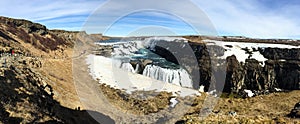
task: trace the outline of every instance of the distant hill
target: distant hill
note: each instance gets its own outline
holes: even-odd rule
[[[49,30],[43,25],[20,19],[15,19],[4,17],[0,17],[0,89],[2,93],[0,95],[0,123],[83,123],[98,123],[84,110],[77,109],[82,106],[81,105],[75,90],[72,79],[72,55],[74,44],[79,42],[94,41],[101,40],[101,35],[88,35],[84,32],[56,30]]]

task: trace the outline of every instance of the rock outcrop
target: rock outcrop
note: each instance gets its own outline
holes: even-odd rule
[[[235,55],[229,56],[226,59],[226,65],[223,61],[217,57],[223,56],[224,52],[224,48],[215,45],[211,45],[208,47],[205,43],[201,43],[189,42],[189,45],[193,51],[197,59],[198,63],[199,75],[200,79],[199,82],[193,82],[199,85],[193,87],[198,89],[200,84],[201,85],[205,86],[205,91],[216,89],[219,90],[223,90],[218,88],[219,85],[224,85],[223,91],[230,93],[238,93],[242,92],[246,89],[254,91],[255,95],[276,91],[279,89],[286,90],[293,90],[300,89],[300,48],[259,48],[258,51],[268,60],[264,62],[264,66],[261,61],[251,58],[246,59],[244,63],[238,61]],[[185,43],[181,43],[177,42],[173,43],[167,42],[163,42],[154,48],[153,52],[165,58],[170,61],[178,64],[180,60],[184,64],[185,68],[192,68],[189,72],[196,71],[194,67],[187,67],[191,65],[188,60],[190,56],[180,56],[179,59],[174,56],[177,52],[170,52],[169,47],[161,47],[163,43],[166,46],[172,46],[176,50],[180,50]],[[226,71],[225,82],[221,80],[217,81],[218,79],[222,79],[218,73],[222,73],[222,71]]]
[[[299,60],[291,60],[279,61],[275,59],[275,60],[270,59],[265,62],[265,66],[260,65],[258,61],[254,59],[247,59],[245,64],[243,65],[240,64],[235,62],[234,65],[237,66],[227,73],[227,78],[226,84],[228,85],[229,84],[229,86],[225,86],[225,89],[229,87],[230,87],[234,88],[230,90],[225,90],[231,92],[238,92],[243,89],[248,89],[256,91],[276,91],[276,87],[277,88],[285,90],[295,90],[300,89],[299,85],[300,81],[300,64]],[[277,52],[280,52],[276,54],[279,54],[287,50],[282,49],[284,50],[280,51]],[[232,64],[232,62],[228,61],[227,60],[228,64]],[[234,71],[232,72],[236,72],[232,75],[231,72]],[[230,85],[231,84],[237,84],[235,85]],[[297,50],[300,51],[300,49]],[[283,56],[286,57],[288,56]]]
[[[61,97],[64,97],[64,103],[78,102],[76,100],[67,98],[66,97],[74,98],[74,96],[67,94],[68,95],[62,94],[69,91],[72,88],[61,89],[64,85],[60,84],[58,80],[66,80],[64,76],[57,77],[46,70],[44,70],[45,64],[43,63],[52,63],[49,61],[57,62],[56,65],[62,65],[59,67],[69,66],[66,64],[58,64],[61,63],[67,63],[71,58],[71,52],[74,46],[74,43],[83,39],[77,40],[77,35],[82,32],[76,32],[53,30],[49,30],[43,25],[24,20],[0,17],[0,82],[1,84],[0,89],[2,93],[0,95],[0,123],[97,123],[87,112],[87,110],[74,110],[73,107],[62,105]],[[97,112],[91,112],[105,118],[110,118]],[[95,41],[99,36],[90,38]],[[68,81],[69,85],[73,85],[72,81]],[[65,91],[63,93],[60,89]]]
[[[54,94],[53,87],[49,85],[49,79],[37,71],[36,70],[40,68],[40,60],[30,60],[33,58],[23,57],[11,59],[6,58],[6,66],[0,68],[0,82],[1,84],[0,89],[2,93],[0,95],[0,122],[5,123],[65,123],[82,123],[86,122],[93,123],[98,123],[85,111],[81,110],[75,110],[71,109],[61,106],[59,102],[53,98]],[[2,59],[1,57],[0,61],[3,62]],[[80,116],[82,118],[77,118]]]
[[[260,52],[265,58],[273,60],[298,60],[299,62],[300,58],[300,53],[299,49],[293,48],[289,49],[277,48],[266,48],[262,49],[263,48],[259,49]]]
[[[300,118],[300,102],[298,103],[296,103],[294,107],[291,111],[288,116],[292,117],[293,118]]]

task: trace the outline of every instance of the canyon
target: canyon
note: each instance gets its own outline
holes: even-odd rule
[[[185,39],[188,42],[178,42],[176,38],[170,40],[166,39],[154,40],[152,45],[145,46],[146,48],[170,62],[179,65],[186,70],[188,74],[192,76],[190,80],[186,80],[186,82],[192,82],[192,85],[184,85],[187,87],[191,87],[198,90],[200,86],[204,86],[204,90],[207,92],[214,90],[222,92],[239,94],[243,97],[246,97],[243,90],[251,90],[256,95],[279,91],[284,91],[299,90],[300,86],[299,82],[300,74],[300,58],[300,47],[293,42],[289,44],[289,42],[280,41],[276,44],[272,43],[257,42],[257,39],[250,40],[249,38],[247,42],[241,42],[243,39],[239,42],[224,42],[213,40],[215,38],[209,38],[202,40],[202,43],[195,42]],[[130,62],[122,63],[119,67],[129,71],[149,76],[156,79],[171,83],[168,74],[177,73],[183,77],[184,74],[180,72],[176,72],[177,69],[172,69],[175,71],[166,72],[167,68],[157,66],[152,64],[151,57],[148,63],[141,62],[150,58],[144,58],[140,60],[130,60]],[[118,49],[114,49],[117,54],[122,53],[122,55],[137,52],[139,48],[142,48],[139,42],[135,42],[132,39],[133,43],[118,45]],[[123,50],[129,48],[133,51],[120,52],[120,48]],[[180,86],[182,81],[173,82]],[[196,58],[196,62],[192,63],[194,58]],[[156,69],[161,70],[156,74]],[[145,42],[149,41],[149,39],[144,40]],[[181,79],[178,75],[176,78]],[[183,53],[187,51],[191,53]],[[153,73],[152,75],[148,73]]]
[[[90,34],[80,31],[49,30],[43,25],[25,20],[0,17],[0,46],[1,50],[0,67],[1,96],[0,109],[0,122],[5,123],[98,123],[103,121],[112,123],[131,122],[142,122],[146,123],[157,122],[198,123],[204,122],[211,123],[299,123],[298,117],[299,113],[295,103],[299,102],[299,61],[300,57],[298,40],[270,39],[255,39],[238,37],[182,36],[175,42],[163,41],[146,49],[171,63],[172,69],[184,69],[184,71],[174,71],[160,65],[149,59],[137,59],[124,65],[129,71],[139,74],[144,79],[150,77],[165,81],[176,78],[157,76],[153,73],[155,69],[170,75],[180,73],[178,77],[188,73],[191,77],[182,81],[176,79],[176,85],[172,85],[172,80],[168,83],[171,89],[175,90],[179,87],[183,87],[187,91],[197,92],[201,95],[196,96],[184,95],[175,98],[173,94],[167,91],[156,92],[152,91],[134,91],[130,94],[121,89],[99,83],[97,79],[93,80],[84,57],[90,54],[107,58],[113,55],[114,47],[110,45],[95,45],[101,41],[115,38],[94,34]],[[224,92],[209,116],[204,119],[200,119],[198,114],[202,112],[203,103],[211,91]],[[90,85],[99,92],[97,96],[91,96],[89,91],[84,92],[87,97],[80,97],[80,89]],[[84,105],[84,100],[92,103],[96,98],[103,104],[97,104],[101,111],[97,111]],[[92,78],[84,82],[78,87],[74,80],[78,76]],[[178,118],[171,118],[179,112],[172,107],[184,109],[183,114]],[[157,94],[146,99],[140,99],[141,94]],[[92,46],[93,49],[84,49],[80,51],[75,50],[82,46]],[[248,98],[245,90],[253,92],[255,97]],[[181,54],[175,53],[186,48],[188,54]],[[287,117],[291,109],[295,118]],[[74,73],[74,67],[80,67],[78,73]],[[135,119],[135,115],[139,115],[143,118]],[[253,43],[246,48],[245,43]],[[149,37],[141,37],[137,39],[142,40]],[[141,54],[146,51],[140,51],[136,53]],[[109,100],[110,104],[102,101]],[[189,80],[194,83],[185,83]],[[234,116],[227,113],[236,113]],[[204,92],[197,91],[202,88]],[[236,51],[237,55],[231,55]],[[73,66],[76,62],[79,66]],[[98,78],[104,82],[104,78]],[[128,50],[138,50],[133,48]]]

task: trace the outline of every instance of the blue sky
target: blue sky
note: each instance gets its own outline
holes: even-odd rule
[[[125,8],[140,6],[145,4],[150,5],[154,2],[144,1],[137,3],[123,2],[120,0],[58,0],[32,0],[28,1],[18,0],[1,1],[0,8],[0,15],[15,18],[21,18],[26,19],[46,25],[49,29],[82,30],[87,22],[86,22],[93,14],[101,10],[100,8],[111,2],[114,2],[113,6],[109,6],[105,15],[100,16],[99,22],[111,23],[112,24],[109,29],[101,29],[88,31],[88,33],[104,33],[105,35],[124,36],[131,34],[139,29],[152,29],[150,27],[154,27],[153,29],[164,29],[163,31],[157,34],[162,34],[169,31],[169,34],[185,35],[190,34],[199,34],[188,22],[177,17],[177,16],[159,12],[147,12],[131,13],[128,15],[124,15],[115,22],[109,22],[113,16],[119,16],[116,11],[124,11]],[[180,13],[186,13],[186,18],[196,22],[200,19],[194,16],[199,13],[203,12],[211,22],[218,35],[235,35],[252,37],[257,38],[287,38],[300,39],[300,0],[189,0],[172,0],[177,2],[171,5],[159,2],[158,1],[156,7],[163,8],[167,6],[174,9],[170,11],[179,11],[175,9],[185,6],[188,9],[181,9]],[[190,1],[201,10],[201,12],[192,10],[187,6]],[[124,7],[124,4],[129,4]]]

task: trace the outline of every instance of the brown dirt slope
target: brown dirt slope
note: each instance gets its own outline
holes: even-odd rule
[[[72,79],[72,55],[74,44],[77,39],[77,35],[82,32],[76,32],[49,30],[44,26],[39,24],[24,20],[0,17],[0,73],[1,82],[0,87],[3,92],[1,95],[0,114],[0,121],[4,123],[27,123],[46,122],[81,123],[85,122],[96,123],[96,121],[88,115],[86,111],[78,110],[74,109],[81,106],[80,102],[77,96],[75,88]],[[83,118],[78,118],[80,116]]]

